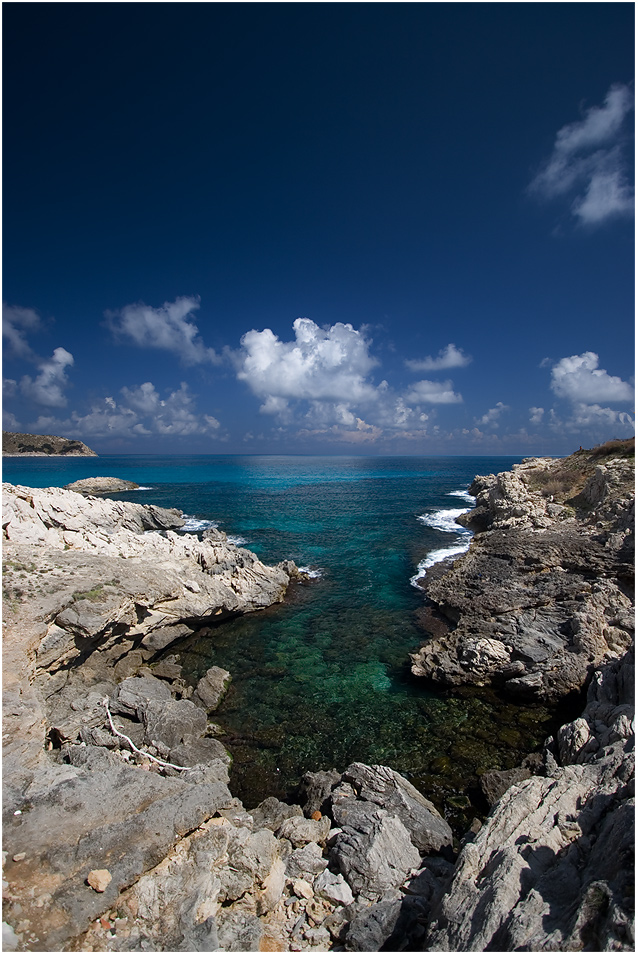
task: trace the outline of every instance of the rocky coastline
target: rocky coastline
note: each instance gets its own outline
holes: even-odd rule
[[[304,579],[292,561],[269,567],[213,529],[198,537],[180,532],[180,512],[61,490],[4,486],[3,815],[4,819],[4,950],[169,951],[633,950],[631,879],[633,860],[633,651],[629,634],[632,509],[628,460],[603,460],[582,483],[579,502],[562,502],[541,473],[557,466],[544,460],[503,475],[476,479],[477,507],[469,516],[477,531],[469,553],[426,586],[430,609],[446,626],[413,659],[417,674],[446,686],[483,682],[539,700],[553,700],[552,679],[558,678],[561,693],[584,693],[582,715],[561,728],[525,766],[481,780],[492,811],[459,841],[431,802],[391,768],[353,763],[343,772],[306,772],[295,806],[272,797],[248,810],[228,790],[229,755],[217,737],[214,713],[233,675],[213,666],[194,688],[183,680],[177,655],[165,654],[191,633],[240,613],[253,612],[283,599],[292,581]],[[512,575],[509,606],[490,605],[488,597],[504,602],[508,569]],[[487,566],[491,575],[489,589],[479,585]],[[586,573],[588,543],[593,561]]]
[[[79,456],[86,456],[97,457],[97,453],[82,442],[76,439],[69,439],[51,435],[36,435],[3,431],[2,450],[3,456],[62,456],[66,457]]]

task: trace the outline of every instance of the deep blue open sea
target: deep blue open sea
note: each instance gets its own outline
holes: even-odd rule
[[[436,559],[466,549],[471,535],[454,523],[455,516],[472,505],[466,490],[475,475],[510,469],[519,457],[434,457],[196,456],[104,456],[96,458],[3,458],[4,481],[31,486],[62,486],[79,478],[102,475],[134,480],[144,488],[115,497],[183,509],[193,533],[213,523],[269,563],[289,558],[316,574],[309,584],[292,586],[285,604],[221,624],[214,632],[168,649],[179,656],[187,677],[194,682],[213,664],[229,669],[233,677],[231,689],[216,715],[233,758],[233,791],[251,807],[267,795],[289,796],[304,771],[335,767],[342,770],[352,760],[387,764],[403,773],[451,816],[470,817],[475,810],[467,801],[482,770],[513,766],[552,730],[552,715],[542,708],[524,709],[501,701],[491,692],[433,693],[410,675],[408,653],[428,638],[418,618],[424,595],[413,583]]]

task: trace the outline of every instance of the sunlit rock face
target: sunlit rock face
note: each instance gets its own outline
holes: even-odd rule
[[[477,497],[476,508],[461,519],[477,531],[468,552],[446,573],[424,583],[428,598],[450,622],[450,632],[432,640],[412,656],[412,673],[445,685],[496,685],[514,699],[554,703],[571,693],[579,692],[595,668],[608,657],[624,654],[633,640],[633,604],[629,595],[633,574],[634,506],[634,462],[618,458],[583,469],[577,455],[562,461],[531,459],[502,474],[476,478],[469,491]]]

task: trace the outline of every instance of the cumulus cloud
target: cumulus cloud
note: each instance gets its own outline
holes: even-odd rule
[[[496,406],[490,409],[480,418],[476,419],[476,423],[483,426],[488,425],[496,425],[501,414],[510,408],[502,402],[498,401]]]
[[[634,418],[626,412],[619,412],[608,407],[603,407],[598,404],[589,404],[578,402],[571,408],[571,413],[565,416],[560,415],[552,408],[550,412],[550,426],[553,431],[560,433],[581,433],[586,430],[601,439],[605,439],[612,435],[616,437],[624,437],[631,436],[635,430]]]
[[[279,425],[287,428],[297,426],[299,438],[317,437],[358,444],[376,442],[418,432],[422,436],[424,423],[429,419],[421,405],[459,404],[463,398],[454,392],[452,382],[418,381],[404,393],[399,393],[384,380],[375,385],[370,374],[379,363],[371,352],[371,343],[363,332],[344,322],[321,328],[310,319],[300,318],[293,323],[294,340],[283,341],[269,329],[248,332],[241,340],[241,349],[232,355],[238,379],[244,381],[261,401],[260,412],[276,416]],[[459,351],[453,345],[444,350],[449,360],[458,360]]]
[[[7,345],[9,357],[25,360],[37,366],[38,374],[34,377],[25,374],[21,379],[19,388],[22,394],[35,403],[51,407],[63,407],[68,403],[64,391],[69,382],[64,369],[74,364],[73,355],[63,347],[55,348],[50,358],[40,357],[33,349],[27,340],[29,334],[39,331],[42,323],[39,316],[35,310],[18,306],[11,306],[3,303],[3,337]],[[12,398],[17,392],[17,382],[12,379],[6,379],[3,384],[3,396]]]
[[[454,368],[466,367],[472,360],[471,356],[465,354],[452,343],[450,343],[438,353],[436,358],[429,356],[423,359],[411,360],[406,360],[405,363],[409,369],[416,372],[423,371],[433,371]]]
[[[544,413],[544,408],[533,406],[529,408],[530,418],[530,423],[537,425],[541,423],[543,419]]]
[[[118,311],[106,311],[108,325],[117,338],[128,338],[141,347],[167,350],[177,355],[184,365],[193,365],[207,363],[218,364],[222,361],[213,348],[206,347],[192,318],[192,313],[200,307],[198,297],[179,297],[173,302],[166,302],[158,308],[148,306],[142,302],[125,306]]]
[[[406,393],[405,398],[408,402],[418,404],[424,403],[429,404],[448,404],[459,403],[463,401],[462,396],[453,390],[453,383],[449,380],[441,382],[437,382],[429,380],[421,380],[412,384]]]
[[[546,359],[543,365],[551,365],[551,388],[555,395],[569,402],[568,412],[562,414],[552,407],[549,417],[549,427],[556,432],[589,432],[592,439],[612,436],[626,436],[633,433],[634,419],[627,411],[619,411],[605,406],[601,403],[628,403],[633,401],[634,390],[629,383],[616,376],[609,375],[607,371],[599,368],[599,356],[592,352],[585,353],[564,358],[553,364]]]
[[[17,389],[17,384],[16,380],[8,378],[3,378],[3,398],[9,398],[15,396]]]
[[[582,354],[563,358],[553,365],[551,372],[551,389],[558,396],[576,403],[618,402],[631,401],[634,394],[633,387],[618,377],[609,375],[607,371],[598,367],[599,359],[597,354],[589,351]]]
[[[48,430],[58,434],[87,438],[130,437],[153,435],[173,436],[194,435],[196,434],[221,437],[220,424],[213,416],[196,413],[194,396],[189,392],[187,383],[181,383],[180,388],[169,393],[166,398],[162,398],[151,381],[138,386],[121,388],[122,397],[119,401],[110,396],[95,401],[87,414],[80,414],[75,411],[65,420],[42,416],[29,426],[35,431]]]
[[[54,350],[52,357],[39,362],[39,374],[33,379],[28,375],[23,376],[20,385],[21,392],[28,398],[36,403],[51,407],[65,407],[68,400],[62,391],[69,382],[64,369],[74,364],[73,355],[61,346]]]
[[[308,318],[298,318],[293,324],[295,340],[284,342],[268,328],[262,331],[251,330],[242,337],[240,351],[233,356],[239,380],[246,382],[254,394],[262,400],[260,412],[275,415],[285,424],[292,422],[298,403],[307,403],[306,418],[319,427],[329,423],[350,424],[354,421],[353,409],[376,403],[387,388],[387,382],[375,387],[367,377],[378,362],[370,353],[368,339],[350,324],[339,323],[322,329]]]
[[[562,196],[572,196],[570,211],[582,224],[595,225],[614,217],[628,215],[633,212],[634,196],[623,146],[627,116],[633,108],[633,92],[627,85],[617,84],[610,87],[602,107],[594,106],[586,111],[582,119],[562,127],[557,134],[552,153],[530,184],[528,191],[539,198],[547,200]]]
[[[241,339],[241,351],[236,358],[238,379],[246,382],[254,393],[264,400],[263,411],[269,413],[281,411],[289,400],[327,401],[348,404],[374,400],[376,389],[365,379],[377,362],[369,353],[369,344],[365,337],[350,324],[338,323],[323,330],[308,318],[299,318],[293,324],[295,340],[290,342],[281,341],[270,329],[249,331]]]
[[[38,330],[41,324],[39,316],[33,309],[7,305],[3,302],[3,337],[7,343],[10,356],[23,358],[32,361],[37,359],[26,339],[27,334]]]
[[[3,409],[2,420],[2,424],[3,430],[14,432],[20,432],[21,427],[20,423],[14,414]]]

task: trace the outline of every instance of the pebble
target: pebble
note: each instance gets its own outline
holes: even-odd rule
[[[313,897],[314,893],[313,889],[309,882],[303,879],[298,879],[294,881],[292,888],[295,894],[300,898],[310,899]]]
[[[19,862],[25,859],[26,857],[26,852],[22,852],[15,854],[12,858],[14,862]]]
[[[96,892],[100,893],[104,892],[112,880],[112,877],[110,873],[107,869],[99,869],[97,870],[91,870],[87,877],[87,882]]]

